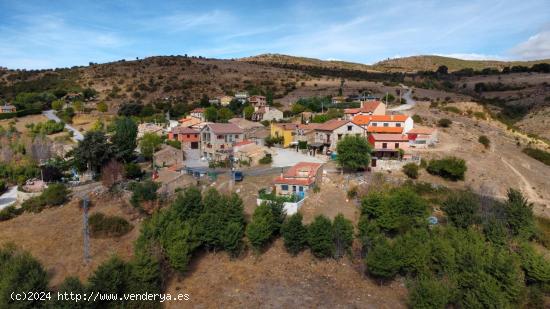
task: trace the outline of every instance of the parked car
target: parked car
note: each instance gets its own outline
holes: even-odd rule
[[[240,171],[234,171],[233,174],[233,179],[236,181],[242,181],[244,177],[243,173]]]

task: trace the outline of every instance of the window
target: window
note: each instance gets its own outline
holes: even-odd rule
[[[299,186],[299,192],[303,192],[304,190],[303,186]]]
[[[297,188],[294,184],[292,187],[292,191],[295,192],[296,192]]]
[[[396,127],[401,127],[401,123],[396,123]]]
[[[238,139],[239,137],[239,135],[237,133],[235,136],[235,139]]]
[[[188,138],[190,138],[190,135],[188,134],[185,136]]]
[[[387,143],[382,143],[382,148],[385,149],[387,148]]]
[[[348,127],[347,125],[347,130],[350,131],[352,131],[352,127],[350,124]]]
[[[395,143],[395,148],[398,149],[399,147],[399,143]]]
[[[341,140],[342,136],[342,134],[338,134],[337,138],[339,139],[337,140]]]
[[[389,125],[389,123],[384,123],[383,125],[384,127],[388,127]]]
[[[288,185],[281,185],[281,190],[286,191],[288,191]]]
[[[377,127],[377,123],[372,123],[373,128],[374,127]]]

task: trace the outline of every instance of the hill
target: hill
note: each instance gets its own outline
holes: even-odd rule
[[[449,71],[456,71],[469,68],[476,70],[481,70],[487,68],[492,68],[501,70],[505,67],[510,66],[531,66],[538,63],[550,63],[550,59],[530,61],[505,61],[483,60],[466,60],[455,58],[431,55],[421,55],[419,56],[415,56],[391,59],[378,62],[372,65],[372,69],[388,72],[406,72],[429,71],[435,71],[439,66],[444,65],[448,67]]]
[[[236,59],[239,61],[258,64],[279,65],[287,65],[308,66],[331,69],[359,70],[360,71],[373,71],[369,65],[358,63],[335,60],[322,60],[314,58],[300,57],[281,54],[263,54],[255,56]]]

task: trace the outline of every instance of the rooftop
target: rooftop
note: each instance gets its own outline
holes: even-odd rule
[[[281,176],[277,177],[274,181],[276,183],[292,184],[305,185],[310,185],[315,181],[315,177],[319,169],[322,165],[322,163],[303,162],[299,162],[288,170]]]
[[[172,127],[171,133],[178,134],[196,134],[200,133],[198,131],[188,127],[184,126],[178,126],[173,128]]]
[[[241,134],[245,132],[241,129],[241,128],[236,125],[232,123],[208,123],[207,125],[213,133],[218,134]]]
[[[390,127],[372,126],[368,126],[367,128],[367,132],[372,133],[402,133],[403,131],[403,127]]]
[[[317,130],[328,131],[332,131],[350,122],[349,120],[332,119],[324,123],[317,127]]]
[[[398,134],[378,134],[374,133],[376,134],[371,134],[372,138],[374,138],[375,141],[408,141],[408,137],[406,135]]]
[[[352,122],[358,125],[368,125],[371,121],[382,122],[380,121],[389,122],[404,122],[409,116],[401,114],[397,114],[399,115],[359,115],[355,116],[352,120]]]

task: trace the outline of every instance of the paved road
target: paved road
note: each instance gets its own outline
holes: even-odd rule
[[[9,206],[15,203],[17,196],[17,186],[12,186],[14,187],[9,188],[5,193],[0,196],[0,210]]]
[[[84,138],[83,134],[75,128],[69,125],[70,124],[65,124],[65,128],[68,130],[73,132],[73,139],[78,142],[79,141],[83,140]],[[53,110],[46,110],[48,111],[43,111],[43,114],[48,118],[57,122],[61,122],[61,119],[57,116]]]
[[[404,100],[405,98],[406,104],[400,105],[396,107],[388,109],[390,111],[402,111],[411,109],[416,105],[416,101],[412,98],[412,89],[406,86],[402,85],[400,86],[404,89],[408,91],[402,95]]]

